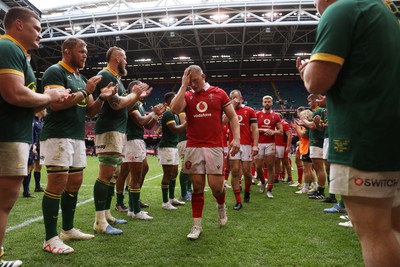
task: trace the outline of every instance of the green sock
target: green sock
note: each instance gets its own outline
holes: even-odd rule
[[[176,178],[172,179],[171,179],[169,183],[169,197],[170,199],[174,199],[175,197],[175,190],[176,182]]]
[[[114,195],[114,191],[115,185],[114,183],[110,183],[108,187],[107,197],[106,199],[105,206],[105,210],[109,210],[111,206],[112,198]]]
[[[162,193],[163,204],[164,203],[168,202],[168,195],[169,187],[169,183],[163,183],[162,181],[161,185]]]
[[[64,191],[61,196],[61,200],[62,220],[62,229],[66,231],[70,230],[73,228],[73,224],[76,206],[77,202],[77,198],[78,192],[73,193],[67,192]]]
[[[97,211],[101,211],[105,210],[105,207],[107,195],[109,189],[109,185],[103,181],[102,181],[99,179],[97,179],[94,185],[94,189],[93,190],[94,194],[94,198],[95,210]]]
[[[343,208],[345,208],[345,205],[342,197],[339,201],[339,205]]]
[[[58,235],[57,228],[58,214],[61,196],[61,195],[51,193],[45,190],[44,195],[42,201],[42,209],[46,235],[46,240],[48,240]]]
[[[124,193],[116,193],[116,204],[117,206],[121,206],[124,205]]]
[[[179,177],[180,184],[181,190],[181,197],[185,197],[187,194],[187,181],[188,175],[183,173],[182,172],[181,170]]]
[[[140,193],[141,189],[139,188],[130,188],[129,194],[131,199],[132,199],[132,208],[135,214],[141,211],[140,206],[140,201],[139,203],[140,197]]]
[[[131,190],[131,187],[129,187],[128,200],[129,211],[133,211],[133,200],[131,192],[130,194]]]

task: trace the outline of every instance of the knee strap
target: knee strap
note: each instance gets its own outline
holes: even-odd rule
[[[50,165],[46,165],[47,171],[49,173],[50,173],[67,174],[69,170],[69,167],[67,166],[58,166]]]
[[[69,169],[69,173],[71,174],[80,173],[78,172],[83,172],[83,169],[86,167],[70,167]]]
[[[122,163],[122,157],[119,155],[101,155],[98,157],[100,164],[105,165],[109,165],[115,167],[120,164]]]

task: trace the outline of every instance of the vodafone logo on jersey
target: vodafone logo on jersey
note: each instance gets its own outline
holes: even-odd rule
[[[238,119],[239,123],[242,122],[243,118],[241,115],[238,115]]]
[[[206,111],[208,108],[208,106],[206,102],[202,101],[200,102],[196,105],[196,109],[200,112],[202,113]]]
[[[270,124],[270,120],[268,119],[266,119],[262,122],[266,125],[269,125]]]

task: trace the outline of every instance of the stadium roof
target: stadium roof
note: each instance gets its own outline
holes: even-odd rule
[[[88,58],[86,66],[82,72],[88,77],[94,75],[105,66],[105,53],[110,46],[119,46],[126,50],[128,62],[128,74],[125,80],[139,79],[153,83],[178,83],[185,67],[191,64],[200,65],[211,79],[234,81],[277,79],[298,79],[294,61],[298,55],[308,56],[315,40],[315,30],[319,19],[312,0],[283,0],[279,1],[265,0],[240,1],[198,0],[187,1],[171,0],[152,1],[148,0],[85,1],[78,5],[66,5],[55,8],[41,9],[43,36],[40,49],[33,53],[32,62],[37,72],[42,72],[49,66],[60,60],[61,56],[60,47],[63,40],[71,36],[82,38],[88,43]],[[16,4],[33,7],[27,0],[3,0],[2,4],[12,6]],[[400,1],[393,1],[398,5]]]

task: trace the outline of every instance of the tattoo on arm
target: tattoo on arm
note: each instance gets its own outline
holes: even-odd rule
[[[117,95],[115,95],[111,97],[108,100],[109,104],[114,108],[117,108],[118,107],[121,100],[119,96]]]

